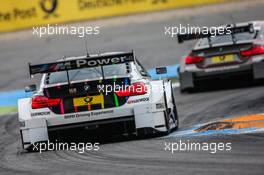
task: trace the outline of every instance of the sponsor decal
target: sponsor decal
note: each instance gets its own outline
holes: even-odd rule
[[[48,111],[46,112],[41,112],[31,113],[32,118],[33,117],[38,116],[43,116],[50,115],[50,112]]]
[[[156,105],[156,109],[164,109],[165,108],[165,104],[163,103],[157,103]]]
[[[145,102],[149,101],[149,98],[147,97],[145,98],[143,98],[134,100],[130,100],[126,103],[129,104],[133,104],[138,103]]]
[[[211,72],[220,71],[227,70],[236,69],[240,67],[237,65],[235,66],[229,66],[218,68],[210,68],[205,70],[205,72]]]
[[[37,11],[35,7],[22,8],[16,7],[12,9],[12,10],[4,12],[3,11],[1,12],[0,10],[0,24],[5,22],[9,22],[17,20],[26,20],[37,17]],[[1,32],[1,28],[0,30]]]
[[[89,91],[90,90],[90,86],[88,85],[84,85],[84,89],[85,91]]]
[[[77,93],[77,89],[75,88],[69,88],[69,94],[74,95]]]
[[[93,98],[94,97],[88,96],[90,97],[85,97],[84,100],[85,103],[87,104],[92,102]]]
[[[107,17],[119,15],[125,15],[133,13],[139,13],[151,11],[160,10],[190,6],[202,4],[209,4],[218,2],[227,1],[228,0],[192,0],[191,2],[187,1],[163,0],[69,0],[65,1],[59,0],[13,0],[2,0],[0,3],[0,32],[4,32],[8,31],[21,29],[36,26],[61,23],[84,20],[92,19],[96,19],[102,17]]]
[[[69,119],[83,117],[92,117],[102,115],[108,114],[112,114],[115,112],[112,110],[109,110],[105,111],[94,111],[89,113],[79,114],[73,114],[65,115],[64,117],[65,119]]]
[[[124,6],[129,4],[134,5],[147,5],[145,4],[154,5],[164,5],[168,4],[170,0],[117,0],[93,0],[95,1],[87,0],[78,0],[78,6],[80,10],[87,10],[104,8],[115,7]]]
[[[102,109],[103,107],[104,109],[104,98],[103,94],[99,94],[101,95],[91,96],[76,98],[74,98],[73,101],[74,107],[78,107],[82,106],[93,105],[100,104]]]
[[[121,57],[105,58],[105,59],[89,60],[85,59],[81,60],[76,60],[76,64],[77,68],[88,67],[95,67],[100,65],[104,65],[115,64],[126,62],[125,61],[126,56],[121,56]]]
[[[19,124],[20,127],[25,127],[25,121],[20,121]]]
[[[41,0],[40,2],[40,6],[42,10],[43,11],[47,14],[44,16],[44,20],[45,19],[51,16],[57,17],[58,16],[55,12],[57,8],[58,4],[58,1],[56,0]]]

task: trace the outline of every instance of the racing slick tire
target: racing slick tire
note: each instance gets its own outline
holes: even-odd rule
[[[177,130],[178,129],[178,125],[179,125],[177,109],[174,97],[172,85],[171,88],[171,95],[173,107],[172,109],[168,108],[167,99],[166,93],[164,91],[165,105],[166,110],[164,111],[165,123],[167,130],[165,133],[167,135],[171,133],[171,131]],[[172,128],[170,126],[170,120],[172,120],[175,126],[176,127]]]
[[[195,91],[197,89],[195,88],[183,88],[185,89],[180,88],[180,92],[183,93],[190,93]]]
[[[178,113],[175,100],[172,85],[171,88],[171,92],[173,107],[174,120],[175,119],[174,121],[176,125],[176,127],[172,130],[177,130],[179,126],[179,122]]]
[[[26,151],[30,153],[39,152],[41,148],[41,144],[46,144],[47,146],[47,142],[35,142],[35,143],[30,145],[30,146],[26,148]]]
[[[193,74],[189,72],[184,72],[186,73],[179,73],[180,88],[180,92],[183,93],[187,92],[188,93],[195,91],[197,87],[196,87],[194,79]]]

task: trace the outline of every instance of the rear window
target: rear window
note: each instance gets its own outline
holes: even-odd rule
[[[68,71],[69,75],[69,80],[72,81],[91,80],[100,79],[104,77],[106,78],[109,77],[113,77],[118,76],[116,77],[125,76],[130,72],[130,68],[129,63],[125,63],[123,64],[109,65],[101,67],[84,68],[82,69],[70,70]],[[67,78],[67,72],[65,71],[61,72],[56,72],[48,74],[46,79],[46,83],[49,84],[64,83],[68,81]]]
[[[211,44],[214,45],[222,44],[227,43],[233,42],[232,40],[232,36],[230,35],[225,35],[221,36],[211,37]],[[251,40],[255,39],[256,35],[256,33],[241,33],[237,34],[234,34],[235,38],[238,42]],[[198,43],[197,46],[198,47],[204,47],[209,45],[208,39],[206,38],[201,39]]]

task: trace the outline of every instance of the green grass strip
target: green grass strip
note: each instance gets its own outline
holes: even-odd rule
[[[17,112],[17,107],[13,106],[8,106],[4,107],[0,107],[0,115],[6,115],[12,113]]]

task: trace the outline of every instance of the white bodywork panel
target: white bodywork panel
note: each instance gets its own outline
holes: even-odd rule
[[[34,143],[34,142],[47,141],[48,139],[48,135],[47,124],[45,119],[39,118],[41,119],[35,119],[27,120],[25,123],[25,127],[21,127],[21,129],[23,137],[23,141],[25,142]]]

